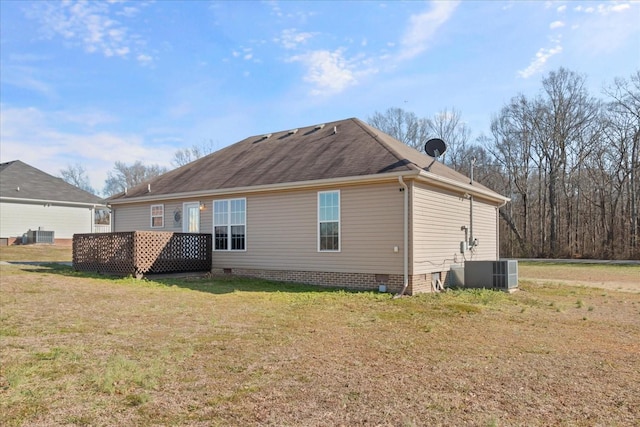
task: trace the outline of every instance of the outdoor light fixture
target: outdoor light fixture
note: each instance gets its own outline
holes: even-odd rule
[[[199,208],[201,211],[206,209],[206,206],[204,202],[200,202]]]

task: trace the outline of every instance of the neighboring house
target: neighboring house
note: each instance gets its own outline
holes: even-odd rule
[[[103,199],[18,160],[0,164],[0,241],[4,244],[22,243],[24,234],[33,241],[36,236],[41,242],[49,242],[52,235],[56,244],[71,244],[74,233],[89,233],[101,231],[112,231],[108,219],[108,210]],[[43,231],[46,233],[33,233],[37,231]]]
[[[407,294],[432,291],[438,280],[444,282],[451,265],[468,260],[498,260],[498,210],[508,199],[460,174],[356,118],[251,137],[139,185],[109,199],[114,231],[155,230],[213,233],[213,272],[260,277],[275,280],[363,289],[378,289],[382,283],[391,291],[406,290]],[[472,227],[478,245],[461,253],[461,244]],[[471,199],[473,203],[473,224],[470,223]]]

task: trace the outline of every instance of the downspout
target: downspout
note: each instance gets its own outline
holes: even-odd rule
[[[473,204],[474,200],[473,195],[470,195],[470,230],[469,228],[470,235],[468,243],[470,249],[474,248],[475,246],[473,227]]]
[[[398,179],[404,193],[403,216],[403,287],[400,293],[393,297],[396,298],[403,296],[408,286],[409,279],[408,268],[409,261],[408,240],[408,215],[409,211],[408,206],[408,187],[404,181],[402,176],[398,176]]]
[[[473,229],[473,206],[474,198],[473,194],[470,194],[470,235],[469,239],[468,244],[470,250],[475,247],[475,241]],[[470,180],[470,185],[473,185],[474,181],[474,167],[476,160],[474,156],[471,161]],[[473,255],[473,252],[470,254]]]
[[[496,211],[496,260],[500,260],[500,235],[499,230],[500,224],[499,217],[500,219],[499,213],[499,209],[506,205],[508,201],[506,200],[501,203],[501,204],[497,206]]]

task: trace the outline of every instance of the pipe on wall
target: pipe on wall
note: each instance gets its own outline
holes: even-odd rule
[[[409,223],[408,215],[409,211],[408,206],[408,187],[404,181],[401,175],[397,177],[402,188],[401,190],[404,194],[403,203],[403,287],[400,293],[395,296],[394,298],[400,297],[404,295],[408,286],[409,277],[408,270],[408,261],[409,263],[408,254],[408,221]]]

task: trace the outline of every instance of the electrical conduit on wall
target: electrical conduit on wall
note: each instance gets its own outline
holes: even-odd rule
[[[404,194],[403,203],[403,287],[400,293],[395,296],[394,298],[400,297],[404,295],[408,286],[408,211],[409,213],[408,204],[408,187],[404,181],[402,176],[398,176],[399,183],[402,187],[401,192],[402,190]]]

